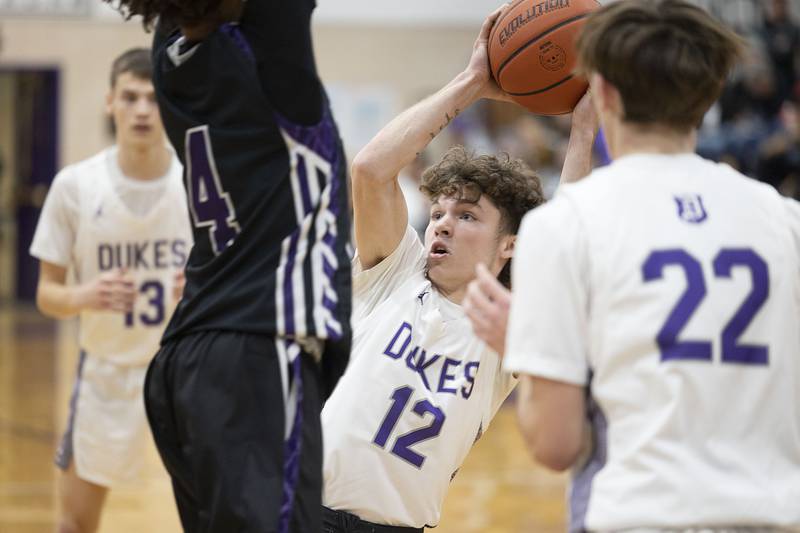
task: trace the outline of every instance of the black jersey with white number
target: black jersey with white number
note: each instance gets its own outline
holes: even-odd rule
[[[166,132],[186,170],[184,176],[195,241],[186,270],[187,283],[184,295],[165,334],[164,340],[199,330],[229,330],[277,336],[349,342],[350,287],[348,187],[341,141],[315,68],[310,35],[311,0],[248,0],[240,23],[224,25],[198,44],[187,43],[178,31],[170,34],[160,27],[154,42],[154,83]]]

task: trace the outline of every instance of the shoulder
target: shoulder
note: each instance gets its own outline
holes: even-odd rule
[[[106,176],[108,172],[107,162],[114,148],[108,148],[88,158],[64,167],[54,179],[75,186],[81,183],[94,181]]]
[[[740,195],[747,200],[749,204],[756,202],[769,209],[780,209],[778,206],[786,203],[787,198],[779,193],[774,186],[747,176],[726,164],[707,161],[708,164],[713,166],[717,179],[721,180],[725,180],[725,184],[730,188],[732,194]]]
[[[563,190],[559,190],[554,198],[542,206],[536,208],[527,213],[522,221],[519,232],[520,239],[534,233],[546,232],[548,237],[558,240],[558,235],[567,227],[579,226],[578,220],[580,215],[580,200],[586,191],[585,187],[578,188],[576,184],[563,186]]]
[[[104,171],[105,164],[106,150],[89,158],[66,166],[55,176],[50,188],[51,194],[68,195],[77,198],[80,194],[81,187],[87,182],[94,181],[99,173]]]

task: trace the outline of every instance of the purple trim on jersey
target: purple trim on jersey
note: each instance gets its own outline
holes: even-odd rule
[[[325,295],[323,295],[323,304],[325,308],[332,311],[336,308],[336,302],[332,300],[331,300]]]
[[[57,467],[64,471],[68,468],[74,454],[73,439],[73,434],[75,418],[77,410],[78,397],[83,375],[83,370],[86,357],[86,353],[81,350],[77,369],[76,380],[75,380],[69,403],[69,415],[67,427],[63,435],[54,460]]]
[[[283,281],[284,298],[285,330],[285,334],[290,336],[294,334],[295,330],[294,311],[294,303],[292,272],[294,268],[297,251],[299,236],[299,230],[292,234],[290,238],[289,253],[285,269],[286,275]]]
[[[278,533],[290,533],[290,524],[294,506],[295,491],[298,483],[302,444],[303,410],[303,384],[301,362],[302,354],[298,354],[292,363],[292,371],[291,376],[297,391],[295,416],[290,434],[285,444],[283,486],[283,499],[280,511],[278,529]],[[290,344],[286,342],[286,348],[288,353]]]
[[[605,138],[604,130],[601,128],[596,136],[594,148],[599,160],[599,166],[604,166],[609,165],[612,161],[606,137]]]
[[[315,214],[315,219],[324,215],[313,211],[320,209],[320,198],[311,198],[309,179],[323,178],[320,188],[320,197],[328,187],[329,201],[327,209],[334,221],[346,207],[341,205],[340,192],[343,185],[340,172],[341,158],[340,144],[336,126],[326,101],[322,118],[315,126],[304,126],[293,123],[279,113],[275,113],[276,122],[283,132],[295,142],[314,152],[330,165],[329,176],[317,171],[311,178],[302,157],[298,162],[296,176],[299,186],[303,211],[298,218],[302,219]],[[330,257],[337,257],[335,246],[338,238],[328,231],[319,239],[313,226],[305,238],[309,241],[307,246],[302,247],[307,251],[303,261],[316,249],[321,246],[329,249],[322,252],[323,262],[321,273],[312,272],[312,279],[308,279],[304,271],[302,278],[302,286],[298,289],[307,290],[324,286],[336,287],[334,279],[337,267],[323,258]],[[295,305],[303,306],[305,301],[296,301],[293,292],[293,269],[300,268],[297,255],[302,227],[298,226],[291,237],[291,244],[283,268],[284,331],[278,335],[291,336],[298,333],[294,321]],[[342,325],[336,322],[335,327],[326,324],[325,331],[319,331],[316,322],[312,322],[314,330],[307,332],[311,337],[341,339]],[[330,312],[331,320],[335,320],[336,301],[323,296],[321,301],[314,301],[315,309],[304,309],[303,316],[317,316],[317,310],[320,306]],[[321,275],[328,279],[327,285],[314,277]]]
[[[591,494],[592,483],[596,475],[605,465],[607,458],[607,422],[604,414],[598,404],[590,396],[588,404],[588,414],[591,423],[594,448],[585,466],[574,476],[569,490],[570,508],[570,516],[569,529],[570,533],[580,533],[585,531],[585,521]]]
[[[333,279],[335,272],[336,271],[334,266],[330,264],[330,263],[327,258],[323,257],[323,269],[326,275],[329,279]]]
[[[309,187],[307,171],[305,161],[298,165],[298,175],[300,186],[304,214],[310,213],[313,209]]]
[[[319,155],[325,160],[330,163],[334,171],[339,160],[338,139],[337,129],[326,99],[324,105],[323,116],[318,124],[311,126],[306,126],[295,124],[279,113],[275,112],[275,118],[278,126],[299,143],[307,147]]]
[[[227,23],[220,26],[220,30],[231,39],[234,43],[245,55],[249,60],[255,63],[255,56],[251,46],[244,36],[237,24]]]

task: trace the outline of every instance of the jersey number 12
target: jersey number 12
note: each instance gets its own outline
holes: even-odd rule
[[[412,411],[421,418],[428,414],[433,415],[433,420],[428,426],[408,432],[396,438],[391,453],[420,469],[426,457],[411,449],[412,445],[422,441],[434,438],[439,435],[445,420],[445,415],[439,408],[434,406],[427,400],[421,400],[414,404]],[[372,442],[384,449],[390,435],[414,392],[414,389],[408,386],[404,386],[395,390],[392,395],[392,404]]]

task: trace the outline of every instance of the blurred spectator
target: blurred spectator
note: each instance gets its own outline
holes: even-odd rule
[[[782,128],[765,140],[760,147],[757,174],[763,181],[770,183],[781,191],[785,195],[800,199],[800,107],[795,103],[787,102],[782,113]]]
[[[733,78],[725,89],[713,113],[719,113],[719,125],[715,128],[703,128],[700,133],[698,144],[698,152],[705,157],[719,161],[724,161],[746,174],[754,175],[758,162],[759,147],[764,140],[776,132],[780,128],[779,115],[783,102],[779,92],[775,74],[767,56],[758,43],[754,43]]]
[[[764,6],[764,25],[761,35],[770,59],[775,71],[778,93],[783,100],[791,98],[797,99],[797,64],[800,47],[800,27],[792,21],[789,0],[767,0]]]

